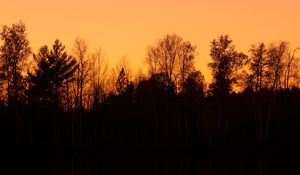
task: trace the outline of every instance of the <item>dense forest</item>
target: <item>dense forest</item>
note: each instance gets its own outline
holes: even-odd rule
[[[74,43],[73,49],[70,53],[66,53],[65,46],[59,40],[55,40],[52,46],[42,46],[37,53],[33,53],[26,35],[26,25],[21,22],[10,26],[4,25],[1,30],[0,55],[0,126],[1,146],[6,149],[12,145],[45,145],[87,148],[96,148],[102,146],[117,146],[129,148],[219,148],[252,149],[263,147],[273,149],[290,147],[292,144],[296,147],[300,130],[300,57],[296,57],[299,48],[292,49],[287,42],[281,41],[275,43],[267,44],[262,42],[252,46],[247,53],[237,51],[233,42],[228,35],[222,35],[213,40],[210,44],[210,53],[211,61],[208,65],[212,74],[212,83],[207,83],[201,71],[196,69],[194,63],[196,56],[196,46],[175,34],[165,35],[154,44],[146,49],[145,65],[148,73],[141,72],[134,74],[125,57],[114,68],[109,68],[104,52],[99,49],[90,54],[85,40],[77,38]]]

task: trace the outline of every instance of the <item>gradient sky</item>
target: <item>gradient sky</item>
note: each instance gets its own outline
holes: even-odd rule
[[[135,69],[144,61],[147,46],[155,44],[157,40],[161,38],[168,33],[176,33],[188,40],[197,45],[197,52],[199,53],[196,59],[196,65],[206,76],[209,81],[210,73],[207,68],[207,64],[210,60],[209,55],[209,47],[212,40],[222,34],[229,34],[238,50],[247,52],[251,45],[263,41],[267,43],[280,40],[285,40],[290,42],[292,47],[300,46],[300,0],[294,0],[183,0],[70,0],[10,0],[0,2],[0,25],[10,25],[21,20],[26,24],[28,36],[32,47],[35,52],[44,44],[51,45],[56,38],[60,39],[66,46],[68,50],[72,49],[73,43],[76,37],[80,37],[87,40],[91,52],[100,46],[107,52],[107,58],[110,62],[110,65],[114,65],[125,54]]]

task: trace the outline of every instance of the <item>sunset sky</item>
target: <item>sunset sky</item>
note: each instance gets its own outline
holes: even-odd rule
[[[292,48],[300,45],[300,0],[294,0],[182,0],[71,0],[7,0],[0,2],[0,25],[16,23],[21,20],[26,24],[27,28],[28,37],[34,52],[41,46],[45,44],[52,45],[55,39],[60,39],[66,46],[69,51],[71,50],[76,37],[80,37],[87,40],[90,52],[101,46],[107,53],[107,57],[112,67],[122,56],[126,55],[134,68],[140,67],[144,60],[147,46],[155,44],[157,40],[169,33],[176,33],[196,45],[198,54],[196,60],[197,68],[203,72],[208,80],[210,79],[209,71],[206,66],[210,60],[209,55],[209,47],[212,40],[222,34],[229,34],[238,50],[247,52],[251,45],[263,41],[267,43],[280,40],[285,40],[290,42]]]

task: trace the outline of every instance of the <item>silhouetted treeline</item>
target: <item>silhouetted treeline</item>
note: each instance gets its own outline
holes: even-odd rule
[[[0,48],[0,122],[1,144],[8,146],[14,144],[48,144],[85,147],[101,145],[117,145],[127,147],[219,147],[224,146],[244,148],[252,148],[271,145],[277,147],[296,144],[298,135],[300,131],[300,118],[299,59],[296,55],[297,49],[291,50],[286,42],[273,43],[267,46],[263,43],[252,46],[249,52],[249,56],[236,50],[232,42],[227,35],[214,39],[211,43],[210,55],[213,61],[207,66],[212,70],[213,80],[207,87],[203,74],[195,68],[194,61],[196,54],[196,47],[176,34],[167,35],[152,46],[148,47],[146,61],[148,68],[148,74],[133,75],[125,59],[108,74],[108,66],[100,49],[92,54],[88,54],[87,44],[84,40],[77,38],[74,45],[73,54],[69,54],[65,51],[65,47],[59,40],[55,41],[52,47],[44,46],[36,54],[32,54],[29,42],[26,38],[26,28],[22,22],[11,26],[4,26],[1,33],[2,44]]]

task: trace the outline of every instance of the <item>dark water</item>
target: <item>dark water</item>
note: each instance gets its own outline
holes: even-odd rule
[[[154,153],[132,153],[124,154],[114,153],[96,154],[76,154],[76,155],[61,153],[46,154],[45,156],[41,155],[31,155],[30,153],[26,155],[20,156],[12,155],[1,156],[1,165],[0,174],[34,174],[69,175],[85,175],[108,174],[119,174],[159,175],[180,174],[189,175],[193,174],[202,175],[256,175],[283,174],[299,174],[299,165],[297,159],[291,159],[282,157],[270,156],[217,156],[185,154],[171,153],[167,154],[158,152]]]

